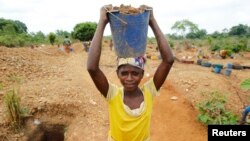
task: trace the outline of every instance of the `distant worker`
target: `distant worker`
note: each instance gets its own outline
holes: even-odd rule
[[[197,58],[199,59],[203,59],[204,53],[202,49],[200,47],[197,52]]]
[[[244,110],[242,114],[242,119],[241,117],[240,125],[244,125],[247,121],[247,115],[250,120],[250,113],[249,115],[250,111],[250,106],[247,106]]]
[[[83,48],[85,52],[88,52],[89,48],[88,42],[85,42],[84,40],[83,44]]]
[[[68,36],[66,35],[63,43],[64,47],[66,53],[70,53],[71,42]]]
[[[109,43],[110,50],[112,51],[113,43],[112,38]]]

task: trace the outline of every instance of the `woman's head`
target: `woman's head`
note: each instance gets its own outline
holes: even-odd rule
[[[137,67],[127,64],[126,65],[122,65],[118,67],[117,71],[117,75],[120,80],[121,83],[126,91],[133,91],[137,89],[140,82],[143,77],[144,73],[144,70],[141,69]]]
[[[129,58],[120,58],[116,59],[118,60],[118,65],[117,69],[119,69],[120,66],[128,64],[133,66],[136,67],[140,68],[140,69],[144,70],[144,66],[146,62],[146,61],[145,57],[141,56],[140,57],[136,57],[132,58],[133,57]]]
[[[135,58],[119,58],[118,60],[117,75],[120,80],[121,84],[123,85],[125,90],[128,91],[133,91],[137,89],[140,82],[143,77],[144,73],[144,69],[145,59],[142,57],[137,57]]]

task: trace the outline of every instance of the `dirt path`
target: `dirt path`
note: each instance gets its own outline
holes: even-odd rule
[[[160,92],[161,94],[160,96],[155,98],[153,113],[152,122],[152,128],[151,132],[152,136],[152,141],[160,141],[158,140],[167,141],[203,141],[207,140],[207,132],[205,127],[201,125],[202,124],[197,121],[197,113],[194,109],[190,102],[187,101],[182,93],[178,92],[178,91],[174,85],[171,82],[165,83]],[[174,97],[175,97],[179,98],[176,100],[172,100],[170,99]]]

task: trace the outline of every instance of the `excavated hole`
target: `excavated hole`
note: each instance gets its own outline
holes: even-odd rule
[[[41,125],[37,126],[38,127],[32,129],[30,136],[29,136],[27,141],[64,141],[65,126],[63,125]]]

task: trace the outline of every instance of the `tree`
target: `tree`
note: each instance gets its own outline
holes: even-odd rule
[[[67,36],[65,35],[70,36],[70,33],[67,31],[60,30],[56,30],[55,34],[58,36],[63,37]]]
[[[6,27],[4,26],[13,26],[15,30],[15,32],[19,34],[22,33],[27,33],[27,27],[23,22],[16,20],[16,21],[4,19],[2,18],[0,18],[0,30],[2,30]]]
[[[216,31],[214,32],[210,35],[214,38],[218,38],[222,36],[220,32]]]
[[[94,35],[95,31],[97,27],[97,23],[91,22],[87,22],[83,23],[80,23],[75,26],[74,29],[73,34],[72,32],[73,38],[78,39],[81,41],[88,41],[92,39]]]
[[[191,32],[187,33],[186,38],[193,39],[199,38],[203,38],[205,35],[206,37],[207,31],[204,29],[200,30],[199,30],[195,32]]]
[[[23,22],[16,20],[14,21],[17,33],[27,33],[27,27]]]
[[[246,25],[239,24],[238,26],[234,26],[230,29],[229,34],[230,35],[238,35],[236,36],[246,35],[248,31],[248,26]]]
[[[32,37],[32,42],[35,43],[45,43],[46,37],[43,32],[40,31],[35,33],[30,33]]]
[[[6,36],[6,34],[12,34],[13,36],[16,32],[15,28],[13,24],[7,24],[2,28],[3,34],[4,32]]]
[[[54,45],[56,37],[56,35],[55,34],[51,32],[48,36],[49,40],[52,45]]]
[[[171,28],[172,30],[176,30],[176,32],[181,32],[179,33],[183,36],[181,37],[186,37],[186,34],[189,33],[197,33],[195,32],[199,31],[198,26],[190,21],[186,19],[185,19],[181,21],[176,21],[175,23]]]
[[[223,37],[227,37],[229,32],[230,31],[226,28],[225,27],[222,31],[222,33],[221,33]]]

